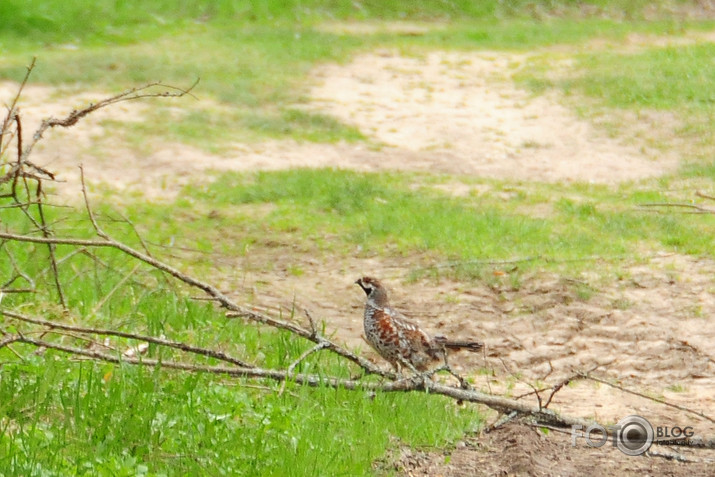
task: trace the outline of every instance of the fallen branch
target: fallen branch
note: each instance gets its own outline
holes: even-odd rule
[[[64,119],[59,119],[51,117],[42,121],[40,126],[34,134],[32,140],[22,151],[20,158],[21,164],[30,155],[35,145],[41,140],[44,133],[50,128],[59,127],[67,128],[75,125],[79,120],[96,111],[105,107],[122,102],[130,101],[147,98],[168,97],[181,97],[187,95],[191,95],[191,92],[199,82],[198,78],[195,83],[186,89],[179,88],[174,86],[166,85],[160,82],[153,82],[137,88],[133,88],[95,103],[90,104],[84,108],[71,111]],[[157,88],[164,88],[164,91],[154,92],[151,91]]]
[[[680,203],[647,203],[643,204],[639,204],[639,207],[649,208],[666,207],[686,209],[690,209],[690,212],[685,212],[683,213],[702,214],[715,214],[715,209],[705,207],[694,204]]]
[[[0,128],[0,155],[1,158],[7,144],[9,144],[13,136],[10,132],[10,126],[15,120],[15,116],[17,109],[17,104],[22,94],[22,92],[27,84],[32,71],[36,64],[36,57],[33,57],[31,64],[26,68],[26,72],[14,97],[8,108],[8,111]],[[9,136],[6,143],[2,143],[5,135]],[[18,147],[18,158],[21,154],[21,147]],[[0,184],[4,183],[3,178],[0,178]]]
[[[270,317],[245,308],[235,303],[215,287],[185,274],[175,268],[109,237],[100,240],[94,239],[80,239],[51,237],[47,238],[0,232],[0,239],[34,243],[81,246],[82,247],[103,247],[117,249],[141,261],[178,279],[188,285],[201,289],[217,301],[222,306],[232,311],[225,315],[229,317],[244,317],[257,322],[288,331],[318,344],[324,342],[325,348],[357,364],[370,374],[375,374],[394,379],[394,373],[382,370],[364,358],[356,355],[330,340],[292,323]]]
[[[311,374],[298,374],[293,376],[289,370],[278,370],[238,366],[234,367],[199,365],[189,363],[123,356],[115,356],[94,350],[77,348],[30,337],[20,334],[4,335],[0,343],[0,348],[11,343],[23,343],[44,349],[51,349],[72,355],[84,357],[89,359],[117,364],[125,364],[154,367],[198,373],[205,373],[245,378],[269,379],[278,382],[292,381],[297,384],[315,387],[325,387],[372,392],[427,392],[431,394],[442,395],[460,401],[465,401],[485,405],[508,416],[509,421],[517,416],[525,417],[532,425],[560,430],[574,426],[587,427],[594,423],[583,419],[560,415],[548,409],[541,409],[507,398],[485,394],[474,390],[467,390],[440,384],[419,376],[383,383],[366,382],[361,380],[327,377]],[[715,449],[715,439],[689,439],[681,441],[668,441],[667,445],[698,448]]]
[[[587,426],[592,423],[581,419],[558,415],[550,410],[540,409],[506,398],[486,394],[473,390],[466,390],[444,385],[427,380],[417,378],[409,378],[383,383],[365,382],[364,380],[346,379],[308,374],[298,374],[293,376],[288,370],[278,370],[238,366],[234,367],[199,365],[189,363],[110,355],[99,351],[68,346],[19,334],[6,335],[0,342],[0,345],[14,342],[27,344],[40,348],[51,349],[72,355],[117,364],[125,364],[154,367],[193,372],[226,375],[235,377],[268,379],[279,382],[289,380],[298,384],[314,387],[324,386],[352,390],[391,392],[424,392],[450,397],[457,400],[483,404],[498,411],[506,413],[516,412],[542,423],[565,427],[576,425]]]
[[[106,336],[112,336],[136,340],[176,349],[186,352],[212,358],[242,367],[251,368],[253,365],[222,352],[194,346],[183,343],[156,337],[112,330],[92,328],[69,325],[43,319],[30,317],[13,311],[0,309],[0,314],[9,318],[27,323],[43,326],[52,329],[70,331],[79,333]]]

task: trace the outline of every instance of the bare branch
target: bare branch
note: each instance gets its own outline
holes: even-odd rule
[[[686,457],[676,453],[663,453],[655,451],[649,450],[646,453],[647,456],[652,457],[656,457],[663,458],[667,460],[672,460],[684,463],[693,463],[698,461],[690,459]]]
[[[715,201],[715,196],[709,195],[699,191],[696,191],[695,195],[702,198]]]
[[[309,356],[321,350],[326,348],[327,344],[323,342],[316,345],[310,349],[301,354],[293,363],[291,363],[287,369],[287,375],[289,376],[299,364],[303,361]]]
[[[0,132],[4,135],[9,129],[10,125],[15,119],[17,104],[33,70],[36,64],[36,57],[33,57],[31,64],[26,69],[25,75],[11,103],[8,107],[8,112],[3,122]],[[2,141],[2,137],[0,134],[0,156],[2,155],[4,148]]]
[[[711,356],[684,340],[678,340],[675,342],[675,346],[683,347],[689,350],[713,364],[715,364],[715,360]],[[672,340],[670,344],[673,344]]]
[[[149,249],[148,245],[141,234],[140,234],[135,225],[127,216],[118,211],[118,213],[124,223],[128,224],[131,229],[141,245],[145,253],[149,256],[153,256]],[[161,273],[161,276],[168,287],[169,287],[175,292],[177,291],[175,287],[175,283],[170,280],[167,276]]]
[[[310,329],[311,333],[313,333],[313,335],[317,335],[318,331],[314,320],[309,310],[305,309],[305,313],[309,321]]]
[[[694,204],[680,203],[647,203],[643,204],[639,204],[639,207],[669,207],[686,209],[690,209],[692,211],[685,213],[708,214],[715,214],[715,209],[712,209]]]
[[[543,407],[547,409],[554,397],[563,387],[568,385],[572,381],[579,379],[585,374],[591,373],[603,365],[595,365],[587,371],[580,371],[565,378],[553,385],[537,389],[532,385],[532,392],[525,393],[515,397],[516,401],[517,400],[530,395],[535,394],[541,403],[541,399],[539,393],[546,391],[550,389],[552,391]],[[551,369],[542,379],[551,374],[553,370],[551,363],[549,363]]]
[[[0,291],[4,293],[35,293],[36,291],[35,289],[25,288],[10,288],[0,287]]]
[[[552,387],[552,390],[544,406],[545,408],[549,408],[548,407],[552,401],[553,398],[562,388],[570,383],[572,379],[570,378],[566,378],[558,383]]]
[[[12,254],[8,248],[4,248],[5,251],[11,263],[16,274],[16,277],[15,277],[3,285],[3,287],[6,287],[14,282],[16,278],[22,277],[30,286],[34,290],[36,286],[34,280],[20,268],[17,262]]]
[[[492,424],[485,426],[484,431],[487,434],[501,427],[515,419],[518,415],[518,413],[514,411],[503,415]]]
[[[176,87],[163,84],[159,82],[150,83],[144,86],[131,89],[111,97],[89,105],[83,109],[71,111],[64,119],[49,118],[44,120],[34,134],[31,142],[26,146],[21,155],[21,162],[30,155],[35,145],[41,140],[44,133],[48,128],[61,127],[67,128],[74,125],[81,119],[98,110],[116,103],[136,100],[144,98],[163,97],[181,97],[185,95],[190,95],[194,87],[198,84],[198,80],[187,89],[183,89]],[[166,90],[157,92],[149,92],[154,88],[166,88]]]
[[[14,240],[23,242],[60,244],[90,247],[104,247],[115,248],[176,278],[188,285],[202,290],[212,297],[224,307],[230,310],[226,317],[243,317],[277,328],[286,330],[316,343],[325,342],[327,349],[355,363],[371,374],[376,374],[393,379],[395,378],[394,373],[384,371],[364,358],[358,356],[326,338],[319,336],[314,336],[311,331],[285,321],[272,318],[266,315],[258,313],[238,305],[215,287],[185,274],[175,268],[109,237],[102,240],[94,240],[48,237],[38,237],[0,232],[0,239]]]
[[[60,284],[59,273],[55,253],[55,244],[48,244],[48,249],[51,268],[55,285],[60,303],[63,309],[67,309],[66,301],[64,295],[61,283]],[[40,219],[41,231],[44,237],[48,237],[52,235],[47,225],[43,208],[42,199],[42,182],[37,180],[37,205],[36,205]]]
[[[85,182],[83,165],[81,164],[79,165],[80,173],[81,189],[85,205],[86,210],[91,223],[97,235],[106,240],[110,240],[108,236],[99,226],[96,220],[91,207],[88,197],[86,189],[86,184]]]
[[[73,355],[118,364],[122,363],[195,372],[217,374],[248,378],[260,378],[281,381],[289,379],[299,384],[314,387],[324,386],[352,390],[391,392],[426,392],[446,396],[457,400],[483,404],[491,408],[504,413],[516,412],[540,422],[565,427],[579,425],[587,427],[591,423],[581,419],[558,415],[550,410],[534,408],[525,404],[502,397],[489,395],[473,390],[465,390],[421,379],[406,379],[384,383],[365,382],[360,380],[345,379],[308,374],[299,374],[291,377],[286,370],[277,370],[238,366],[234,367],[197,365],[179,362],[109,355],[98,351],[77,348],[37,339],[19,334],[4,338],[14,341],[48,349],[52,349]]]
[[[1,339],[0,340],[0,349],[7,346],[12,343],[17,342],[20,338],[16,335],[6,335]]]
[[[1,315],[17,320],[38,325],[45,326],[51,329],[56,329],[88,334],[92,334],[104,336],[113,336],[141,341],[167,347],[194,354],[205,356],[246,368],[251,368],[253,365],[222,352],[198,347],[184,343],[173,341],[167,339],[131,333],[112,330],[91,328],[68,325],[52,321],[29,317],[9,310],[0,310]]]
[[[260,323],[280,329],[284,329],[304,338],[319,344],[325,342],[325,348],[353,362],[358,365],[370,374],[375,374],[392,379],[397,378],[394,373],[384,371],[367,360],[347,350],[333,342],[321,336],[312,334],[312,331],[308,330],[289,322],[277,319],[245,309],[241,311],[225,313],[227,318],[238,317],[244,317]]]
[[[212,286],[195,279],[184,274],[172,266],[165,264],[120,242],[110,239],[99,240],[93,239],[82,239],[47,237],[38,237],[4,232],[0,232],[0,239],[4,239],[24,242],[48,244],[67,245],[90,247],[104,247],[117,249],[135,258],[171,275],[187,284],[203,290],[210,295],[215,297],[220,304],[225,307],[231,309],[239,309],[242,308],[231,302],[231,300],[218,290]]]

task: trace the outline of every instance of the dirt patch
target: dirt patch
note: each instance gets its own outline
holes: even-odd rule
[[[328,33],[342,35],[362,35],[395,34],[409,36],[419,36],[427,33],[444,29],[448,27],[448,23],[432,22],[410,22],[404,21],[396,22],[392,21],[382,22],[371,21],[351,22],[344,22],[337,21],[321,23],[317,28],[321,31]]]
[[[290,310],[296,298],[298,306],[308,308],[316,319],[325,319],[328,332],[376,362],[387,365],[362,340],[363,293],[352,283],[365,273],[383,278],[391,293],[392,305],[412,318],[434,334],[482,339],[487,345],[486,355],[459,354],[452,361],[457,369],[475,379],[477,389],[487,392],[519,396],[537,406],[538,400],[529,384],[547,388],[578,372],[595,368],[594,375],[616,385],[707,414],[715,408],[715,355],[711,352],[715,337],[714,261],[676,255],[655,256],[646,264],[623,264],[625,279],[600,285],[548,276],[526,277],[518,290],[511,288],[509,274],[498,270],[500,279],[492,285],[463,283],[446,279],[404,282],[404,271],[415,267],[417,258],[387,260],[361,256],[360,251],[340,259],[323,259],[314,252],[304,252],[292,244],[278,244],[275,251],[257,245],[247,259],[223,259],[217,268],[226,272],[220,285],[269,308]],[[715,436],[715,424],[709,420],[594,381],[574,381],[555,395],[550,407],[566,414],[613,423],[630,414],[641,414],[655,425],[693,425],[698,435]],[[252,269],[251,263],[272,264],[272,270]],[[581,296],[586,283],[591,297]],[[544,403],[550,390],[540,392]],[[251,284],[245,288],[236,288],[236,283]]]
[[[386,145],[382,167],[399,169],[408,168],[522,180],[561,181],[580,181],[610,183],[658,175],[674,168],[678,162],[641,146],[628,145],[607,136],[576,116],[552,97],[533,97],[513,85],[509,79],[515,67],[527,59],[526,54],[431,52],[420,58],[408,58],[387,50],[380,53],[360,56],[347,66],[329,65],[317,72],[323,83],[312,91],[316,107],[360,128],[362,132]]]
[[[390,470],[409,477],[430,476],[458,477],[485,476],[539,476],[624,475],[696,476],[703,477],[712,475],[712,467],[715,462],[715,453],[708,451],[706,456],[702,451],[677,450],[680,455],[694,461],[688,464],[655,456],[630,457],[609,445],[599,448],[588,447],[583,439],[577,439],[576,446],[572,446],[570,433],[551,432],[547,435],[532,427],[515,423],[506,425],[489,433],[460,442],[453,451],[441,452],[419,452],[404,447]],[[675,455],[671,449],[652,446],[651,451],[666,455]]]
[[[509,79],[526,54],[431,52],[420,58],[400,56],[391,50],[360,56],[347,65],[327,65],[316,69],[310,109],[329,114],[358,127],[373,143],[383,144],[380,150],[364,145],[298,143],[293,141],[269,141],[257,144],[235,144],[220,156],[184,145],[157,140],[141,151],[127,144],[122,137],[111,135],[105,120],[143,122],[147,103],[125,103],[97,112],[68,130],[49,130],[33,155],[34,162],[59,173],[59,178],[72,184],[64,190],[77,190],[77,164],[83,163],[89,180],[122,191],[140,191],[151,199],[172,199],[180,188],[210,170],[269,170],[299,167],[339,167],[363,171],[410,170],[464,174],[505,179],[553,181],[580,181],[612,183],[658,175],[676,168],[678,159],[648,148],[643,140],[625,142],[609,137],[559,104],[557,97],[534,97],[516,87]],[[73,110],[110,95],[101,93],[62,94],[48,87],[29,86],[20,102],[26,131],[34,131],[43,117],[61,117]],[[9,101],[17,89],[16,83],[0,83],[0,96]]]

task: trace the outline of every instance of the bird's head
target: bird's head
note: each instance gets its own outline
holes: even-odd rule
[[[355,283],[361,287],[367,296],[369,301],[370,299],[379,305],[387,305],[387,294],[384,287],[378,279],[366,276],[358,279]]]

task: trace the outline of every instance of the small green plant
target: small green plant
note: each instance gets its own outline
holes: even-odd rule
[[[625,298],[618,298],[614,300],[613,299],[612,306],[614,309],[622,310],[626,310],[632,307],[632,302],[629,300]]]
[[[677,384],[673,384],[666,387],[667,390],[672,392],[679,393],[687,392],[687,388],[681,384],[675,383]]]

